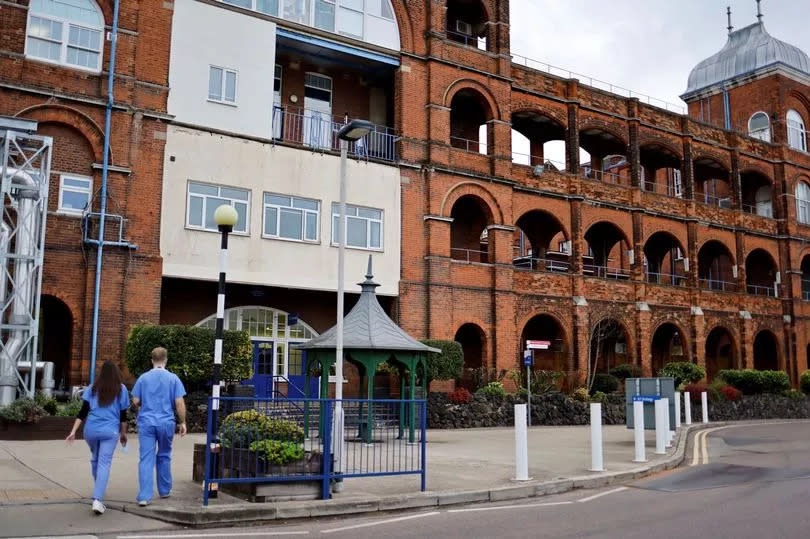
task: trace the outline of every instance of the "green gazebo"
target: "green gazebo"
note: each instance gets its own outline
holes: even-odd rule
[[[427,356],[431,353],[441,353],[438,349],[427,346],[407,334],[389,318],[378,302],[375,289],[380,285],[373,281],[371,256],[369,256],[368,268],[365,281],[360,283],[361,295],[356,305],[344,318],[344,359],[357,367],[361,377],[361,392],[363,379],[367,379],[367,397],[370,401],[374,395],[374,376],[379,365],[385,362],[399,373],[402,399],[415,400],[417,383],[421,386],[423,396],[426,391]],[[309,387],[310,378],[314,372],[321,372],[320,398],[328,398],[329,375],[336,359],[336,326],[313,339],[295,347],[304,351],[305,387]],[[372,412],[369,406],[365,418],[364,439],[371,442],[372,422]],[[409,441],[413,442],[414,430],[415,406],[411,405],[409,425]],[[400,413],[400,437],[404,426],[405,410],[403,403]]]

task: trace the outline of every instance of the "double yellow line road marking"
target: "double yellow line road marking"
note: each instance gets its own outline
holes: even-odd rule
[[[729,427],[723,425],[723,427],[719,427],[702,430],[695,435],[693,446],[693,452],[690,466],[694,466],[703,464],[704,465],[709,463],[708,441],[707,438],[710,433]]]

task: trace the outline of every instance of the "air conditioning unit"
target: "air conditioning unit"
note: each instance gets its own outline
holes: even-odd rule
[[[457,33],[463,34],[468,36],[472,36],[472,25],[464,21],[460,20],[456,20],[455,28]]]

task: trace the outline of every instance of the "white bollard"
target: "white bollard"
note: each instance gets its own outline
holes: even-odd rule
[[[675,392],[675,426],[676,430],[680,429],[681,425],[681,392]]]
[[[701,392],[702,415],[703,423],[709,423],[708,411],[708,407],[707,392]]]
[[[671,447],[673,435],[670,429],[670,415],[669,398],[663,398],[659,400],[661,400],[665,402],[663,408],[665,431],[666,448]]]
[[[528,475],[528,457],[527,453],[528,449],[527,428],[527,404],[516,404],[514,407],[515,431],[515,444],[516,468],[515,481],[527,481],[530,479]]]
[[[602,418],[601,403],[590,403],[591,431],[591,438],[592,460],[590,471],[599,472],[604,471],[603,462],[602,426]]]
[[[691,396],[689,392],[684,392],[684,405],[685,425],[692,425],[691,400]]]
[[[656,445],[655,454],[666,454],[666,436],[667,429],[665,421],[664,399],[659,399],[655,401],[655,431]]]
[[[635,454],[634,462],[641,463],[647,461],[646,457],[645,438],[644,403],[640,401],[633,402],[634,428]]]

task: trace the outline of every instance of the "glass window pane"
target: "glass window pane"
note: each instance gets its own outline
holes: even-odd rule
[[[283,343],[278,343],[276,346],[276,366],[275,375],[286,375],[285,363],[286,365],[286,345]]]
[[[252,8],[252,0],[223,0],[224,2],[245,8],[250,9]]]
[[[225,71],[225,100],[235,102],[236,86],[236,73],[231,71]]]
[[[309,17],[310,0],[284,0],[283,9],[283,13],[282,15],[285,19],[302,24],[309,24],[310,16]]]
[[[367,247],[367,220],[350,217],[347,220],[347,231],[346,229],[347,238],[346,245],[354,247]]]
[[[359,11],[363,11],[364,7],[364,0],[339,0],[340,5]]]
[[[318,219],[317,214],[311,213],[306,213],[306,235],[305,239],[311,241],[317,241],[318,237],[317,223]]]
[[[364,208],[358,208],[357,215],[361,217],[365,217],[375,219],[382,219],[382,214],[381,210],[372,209]]]
[[[30,37],[28,39],[28,51],[30,55],[51,60],[59,60],[60,56],[60,47],[58,44]]]
[[[239,202],[233,204],[236,210],[238,215],[238,219],[236,225],[234,226],[234,230],[240,232],[247,232],[247,219],[248,209],[247,204]]]
[[[90,196],[86,193],[81,193],[70,191],[63,191],[62,198],[62,209],[79,210],[83,210],[87,205]]]
[[[364,13],[343,8],[339,12],[338,27],[339,32],[353,36],[362,37],[363,35],[363,14]]]
[[[394,16],[392,8],[388,0],[381,0],[382,3],[381,8],[381,13],[382,17],[388,19],[393,20]]]
[[[265,225],[264,229],[266,235],[274,236],[278,236],[277,222],[278,214],[277,216],[278,209],[271,207],[266,207],[265,210]]]
[[[217,230],[217,226],[214,217],[214,213],[219,206],[225,204],[229,204],[229,201],[223,199],[212,197],[206,199],[205,212],[205,228],[208,229]]]
[[[338,233],[339,217],[337,216],[333,216],[332,231],[332,243],[337,244],[339,244],[339,237]]]
[[[277,16],[278,14],[278,0],[256,0],[256,9],[261,12]]]
[[[242,200],[247,201],[249,198],[249,193],[247,190],[231,188],[227,187],[219,187],[219,195],[223,197],[231,198],[237,200]]]
[[[235,330],[238,328],[238,318],[239,312],[237,309],[233,309],[228,313],[228,317],[226,321],[226,326],[228,329]]]
[[[315,19],[314,21],[315,27],[329,31],[334,31],[335,23],[335,7],[333,3],[330,3],[323,0],[316,0],[315,7]]]
[[[374,222],[370,222],[370,237],[369,246],[373,248],[381,248],[381,227],[380,223]]]
[[[265,196],[265,204],[271,204],[281,206],[292,207],[291,197],[287,197],[275,195],[267,194]]]
[[[277,320],[278,338],[285,338],[287,333],[287,315],[279,312]]]
[[[191,196],[189,202],[189,208],[188,223],[192,226],[203,226],[203,198],[194,196]]]
[[[288,375],[293,376],[299,376],[304,374],[303,369],[303,357],[302,350],[290,348],[288,356]]]
[[[195,183],[191,181],[188,185],[188,189],[190,193],[194,193],[206,195],[210,195],[217,196],[219,192],[218,187],[213,185]]]
[[[312,210],[318,210],[319,203],[310,199],[294,198],[293,201],[293,206],[297,208],[307,209]]]
[[[302,240],[303,226],[302,219],[303,217],[302,212],[298,210],[281,209],[279,223],[280,236],[284,238]]]
[[[222,98],[222,79],[223,73],[222,69],[211,66],[209,76],[209,98],[219,100]]]
[[[73,187],[78,188],[89,189],[92,182],[88,179],[70,178],[63,178],[63,185],[67,187]]]

